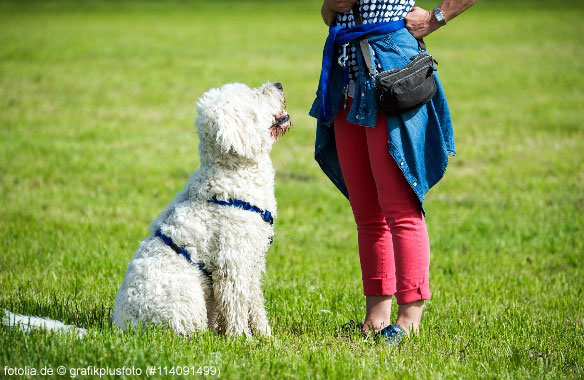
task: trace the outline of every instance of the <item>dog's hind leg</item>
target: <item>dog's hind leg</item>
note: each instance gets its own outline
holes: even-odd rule
[[[149,281],[143,281],[144,277],[138,278],[127,278],[117,295],[113,316],[114,325],[126,329],[126,321],[135,329],[139,324],[146,325],[151,323],[163,326],[167,326],[179,334],[190,335],[195,332],[207,329],[208,325],[205,295],[200,282],[193,273],[189,276],[173,273],[174,278],[170,278],[167,273],[155,272]]]
[[[128,322],[134,329],[140,324],[145,325],[150,323],[168,326],[180,334],[189,335],[196,331],[205,330],[208,326],[206,302],[206,296],[211,292],[211,288],[206,277],[199,269],[195,268],[182,257],[178,255],[158,239],[148,239],[140,245],[135,256],[129,264],[124,280],[116,297],[113,315],[113,324],[126,330]]]
[[[158,307],[166,320],[162,320],[162,324],[167,324],[175,331],[189,336],[193,332],[206,330],[208,327],[207,292],[204,288],[210,288],[210,285],[206,284],[201,274],[198,280],[194,280],[194,276],[191,272],[191,276],[185,276],[184,279],[177,278],[183,285],[183,289],[176,289],[171,295],[167,292],[164,298],[159,299],[163,302]]]

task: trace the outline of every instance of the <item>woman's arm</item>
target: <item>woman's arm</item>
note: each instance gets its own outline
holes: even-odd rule
[[[330,25],[334,20],[338,12],[343,13],[348,12],[353,6],[356,0],[324,0],[321,10],[321,14],[324,21],[326,25]]]
[[[414,37],[421,38],[426,36],[442,26],[441,25],[431,12],[415,6],[409,14],[405,17],[406,27]],[[439,7],[443,14],[446,21],[449,21],[457,16],[472,6],[478,0],[444,0]]]

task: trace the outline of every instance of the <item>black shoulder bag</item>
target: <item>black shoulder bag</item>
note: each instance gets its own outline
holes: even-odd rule
[[[410,62],[404,68],[385,71],[375,75],[367,38],[364,38],[359,41],[364,60],[371,76],[376,81],[376,91],[379,105],[384,112],[389,115],[398,115],[421,106],[429,102],[437,91],[437,86],[433,74],[436,69],[433,64],[437,62],[427,53],[425,44],[422,39],[418,39],[418,45],[422,53],[412,57]],[[363,24],[360,15],[358,1],[353,5],[353,12],[356,25]]]

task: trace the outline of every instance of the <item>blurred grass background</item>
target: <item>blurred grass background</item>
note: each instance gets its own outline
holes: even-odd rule
[[[314,121],[307,114],[316,90],[326,29],[319,16],[319,1],[289,1],[141,2],[135,1],[39,2],[0,2],[0,309],[49,317],[89,328],[97,334],[83,340],[40,332],[26,334],[0,327],[0,366],[111,366],[217,365],[226,378],[512,378],[581,378],[583,374],[584,309],[583,305],[584,149],[584,3],[576,0],[555,1],[483,0],[426,40],[446,89],[454,119],[457,151],[444,180],[429,193],[425,204],[432,248],[431,279],[433,298],[427,304],[420,335],[399,348],[362,341],[357,335],[341,336],[337,327],[350,319],[363,320],[364,310],[355,229],[348,203],[320,171],[313,158]],[[129,261],[149,224],[198,167],[197,139],[194,131],[195,101],[206,89],[235,81],[257,86],[268,80],[283,82],[294,129],[273,148],[279,210],[276,240],[269,253],[264,289],[274,337],[247,342],[206,333],[188,339],[155,329],[133,334],[119,334],[108,327],[113,300]],[[419,1],[417,5],[431,9],[437,1]]]

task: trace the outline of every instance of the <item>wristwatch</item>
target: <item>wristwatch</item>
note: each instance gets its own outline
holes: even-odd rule
[[[447,22],[442,11],[438,7],[433,9],[433,14],[438,23],[442,26],[446,25]]]

